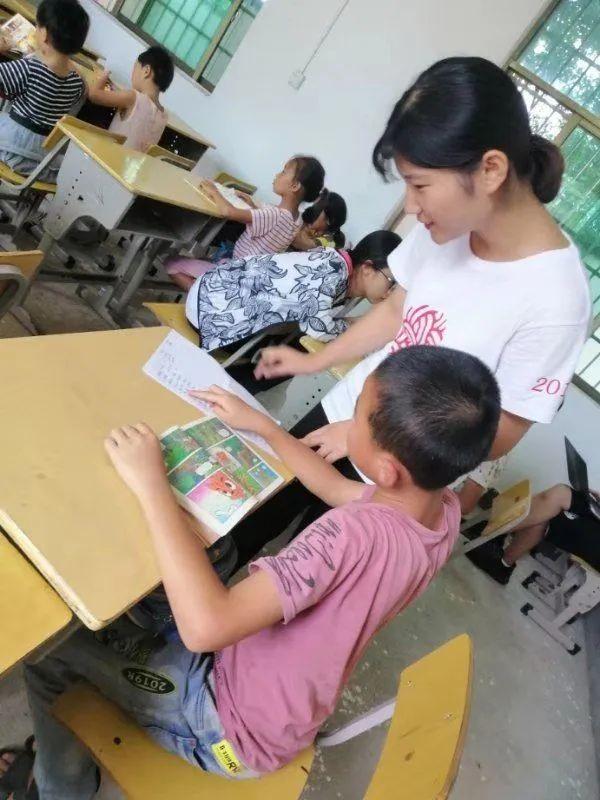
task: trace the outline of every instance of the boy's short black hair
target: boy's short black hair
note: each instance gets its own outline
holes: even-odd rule
[[[153,72],[153,76],[154,82],[162,93],[166,91],[171,84],[174,76],[174,63],[172,58],[168,51],[163,47],[157,45],[149,48],[138,56],[138,62],[143,66],[150,66]]]
[[[81,5],[75,0],[42,0],[37,10],[36,20],[38,27],[43,28],[47,31],[50,43],[54,49],[65,55],[72,55],[78,52],[83,46],[88,33],[90,22],[89,15]]]
[[[382,448],[396,457],[409,471],[415,483],[423,489],[432,490],[443,488],[479,465],[488,455],[496,433],[501,409],[499,389],[492,373],[477,357],[449,348],[419,345],[403,349],[387,357],[372,374],[377,383],[378,407],[369,417],[373,439]]]

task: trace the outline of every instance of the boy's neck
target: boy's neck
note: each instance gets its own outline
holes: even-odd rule
[[[435,530],[439,525],[443,505],[442,500],[444,489],[429,491],[413,485],[397,488],[387,489],[377,486],[372,498],[373,502],[384,504],[404,512],[428,529]]]
[[[295,195],[282,195],[281,200],[278,207],[288,210],[292,215],[295,219],[298,215],[300,202]]]
[[[153,83],[148,83],[141,86],[140,92],[148,97],[160,108],[161,106],[159,99],[160,97],[160,91],[157,86]]]
[[[43,48],[38,51],[38,54],[45,65],[52,71],[61,76],[67,75],[72,69],[71,57],[49,48]]]

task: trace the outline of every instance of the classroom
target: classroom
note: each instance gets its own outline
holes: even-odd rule
[[[600,795],[600,219],[600,0],[421,0],[51,0],[0,0],[0,599],[0,800],[506,800],[596,800]]]

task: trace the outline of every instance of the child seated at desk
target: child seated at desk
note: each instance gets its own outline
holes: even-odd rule
[[[286,252],[303,225],[298,211],[301,203],[315,201],[323,189],[325,173],[322,164],[314,157],[299,155],[289,160],[273,180],[273,191],[282,198],[279,206],[263,205],[259,207],[249,195],[239,193],[251,208],[237,208],[224,198],[210,181],[201,181],[202,190],[214,203],[220,215],[227,219],[243,223],[247,226],[236,242],[233,252],[233,259],[244,259],[265,254]],[[190,289],[196,279],[215,266],[209,261],[179,257],[166,262],[166,271],[176,284],[186,290]]]
[[[92,103],[118,109],[108,130],[127,136],[124,146],[144,152],[152,145],[158,144],[168,121],[168,114],[160,102],[160,94],[168,89],[174,77],[174,63],[169,53],[162,46],[152,46],[138,56],[133,68],[131,79],[131,89],[111,88],[109,72],[103,72],[95,85],[89,89],[88,97]]]
[[[36,28],[36,51],[33,55],[0,63],[0,91],[12,104],[9,112],[0,112],[0,160],[19,173],[26,174],[31,172],[47,154],[44,150],[43,143],[60,118],[76,109],[85,96],[86,85],[69,58],[82,48],[89,29],[89,16],[76,0],[43,0],[37,9]],[[0,37],[0,53],[7,53],[12,45],[5,39]],[[48,168],[46,177],[54,177],[59,165]]]
[[[311,743],[334,708],[353,669],[380,628],[422,594],[446,562],[459,534],[460,512],[456,495],[444,487],[473,468],[487,455],[496,431],[500,409],[498,387],[490,371],[476,357],[442,347],[414,346],[390,355],[367,380],[355,410],[349,441],[350,457],[375,483],[370,487],[348,479],[267,417],[220,388],[194,393],[209,403],[226,423],[259,433],[303,483],[332,507],[278,555],[258,559],[250,566],[250,576],[230,588],[221,584],[197,535],[190,529],[167,481],[159,441],[144,423],[112,430],[104,445],[117,471],[136,496],[146,518],[177,629],[153,637],[125,616],[99,634],[80,629],[42,661],[25,668],[37,744],[34,772],[39,797],[91,799],[96,791],[96,772],[89,751],[49,713],[52,700],[75,681],[85,678],[137,720],[160,745],[199,768],[235,779],[255,777],[280,768]],[[141,666],[146,675],[157,677],[168,692],[152,692],[126,676]]]
[[[291,250],[308,250],[320,246],[340,248],[344,246],[346,238],[341,229],[347,218],[347,207],[345,201],[339,194],[323,189],[319,198],[315,203],[304,210],[302,214],[303,226],[294,240]]]
[[[186,299],[186,315],[191,325],[199,331],[201,348],[209,351],[240,341],[272,326],[297,323],[301,331],[321,340],[329,340],[346,330],[348,321],[338,316],[346,300],[352,298],[365,298],[374,304],[386,298],[395,284],[386,259],[401,242],[401,238],[393,232],[382,230],[367,235],[350,251],[325,248],[245,258],[217,265],[196,280]]]

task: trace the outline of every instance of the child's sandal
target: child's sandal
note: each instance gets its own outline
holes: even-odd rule
[[[9,796],[11,792],[24,789],[29,782],[34,763],[35,755],[33,748],[34,736],[29,736],[22,747],[18,746],[11,746],[0,749],[0,757],[6,754],[10,754],[16,756],[8,769],[0,779],[0,800],[5,796]]]

